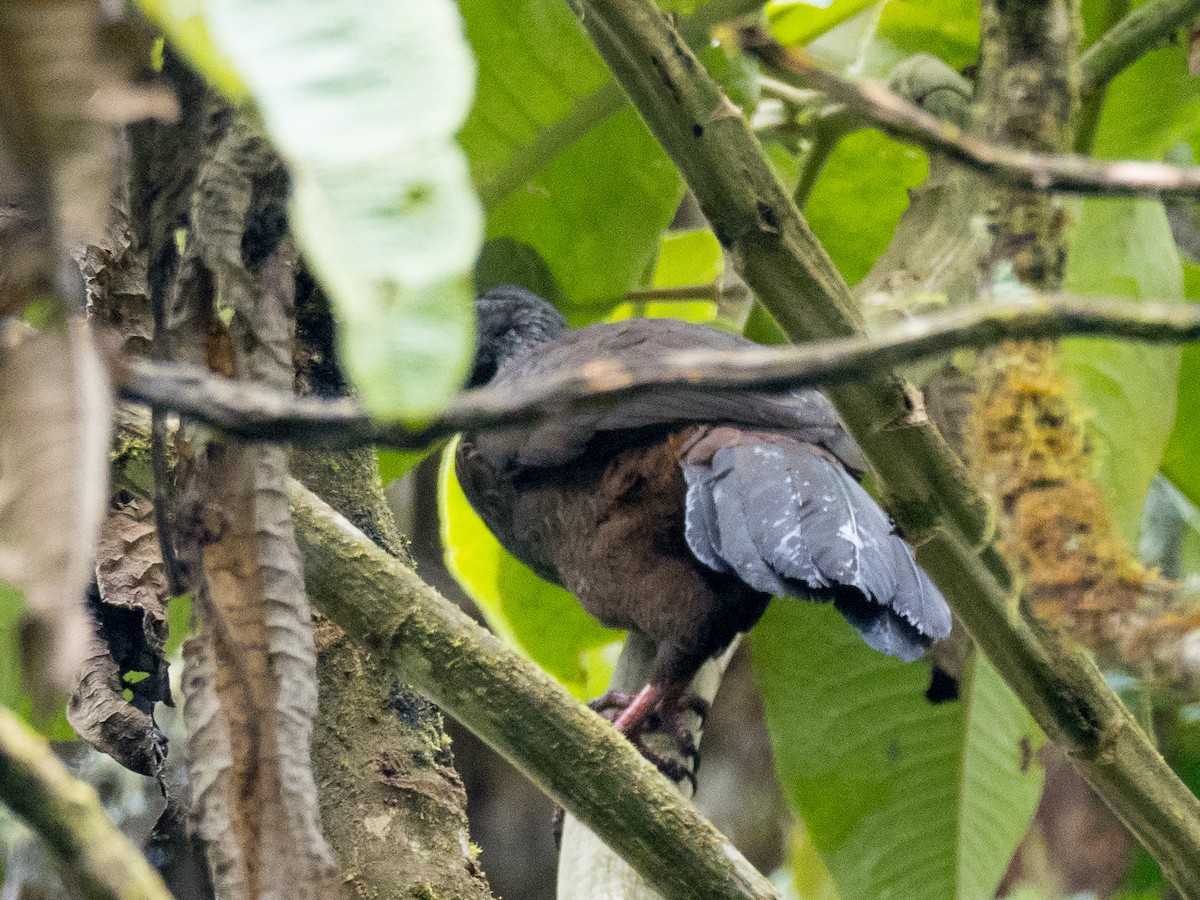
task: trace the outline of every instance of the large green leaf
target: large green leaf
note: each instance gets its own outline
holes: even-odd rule
[[[878,0],[835,0],[827,4],[812,3],[807,0],[771,0],[766,7],[769,26],[776,39],[787,46],[806,45],[821,35],[878,3]]]
[[[979,30],[979,3],[974,0],[889,0],[884,7],[879,25],[878,37],[889,42],[904,54],[925,53],[938,56],[957,70],[977,62]]]
[[[207,0],[207,22],[218,46],[231,59],[253,94],[270,136],[287,161],[294,180],[293,225],[306,254],[332,298],[339,321],[339,354],[369,408],[381,416],[419,418],[434,412],[459,389],[474,349],[472,294],[469,275],[481,240],[482,217],[462,151],[453,138],[469,109],[474,87],[474,65],[452,0],[329,5],[318,0]]]
[[[653,258],[660,233],[668,226],[683,191],[676,169],[630,105],[562,0],[519,0],[509,3],[460,0],[468,36],[481,65],[476,102],[459,136],[487,211],[487,237],[519,242],[540,253],[556,282],[563,312],[577,322],[599,319],[637,282]],[[504,281],[503,260],[491,255],[488,282]],[[522,261],[513,253],[514,279],[519,281]]]
[[[958,700],[933,705],[924,698],[930,672],[926,665],[903,663],[869,649],[833,608],[777,599],[750,638],[754,670],[763,698],[780,784],[799,815],[844,898],[969,899],[991,897],[1037,805],[1044,776],[1034,754],[1043,739],[1032,719],[979,653],[969,660]]]
[[[918,52],[939,57],[953,68],[960,70],[976,61],[978,55],[979,5],[971,0],[889,0],[881,6],[876,5],[841,23],[812,43],[811,51],[828,64],[841,68],[853,67],[856,73],[882,79],[901,60]],[[839,9],[836,1],[831,9]]]
[[[1174,46],[1146,54],[1114,80],[1107,91],[1094,146],[1095,153],[1101,157],[1160,159],[1168,148],[1182,140],[1195,143],[1200,133],[1200,80],[1189,76],[1184,48]]]
[[[719,242],[709,229],[667,231],[660,237],[658,258],[648,287],[659,289],[694,287],[716,291],[724,269],[724,258]],[[611,321],[637,317],[673,317],[692,322],[709,323],[716,318],[718,310],[715,300],[697,299],[691,300],[649,301],[639,303],[625,302],[613,308],[606,318]]]
[[[1176,413],[1174,427],[1163,455],[1162,472],[1193,504],[1200,505],[1200,465],[1196,464],[1200,456],[1200,346],[1192,344],[1182,350],[1176,398]],[[1200,266],[1190,260],[1185,262],[1187,297],[1192,302],[1200,301]]]
[[[1176,396],[1181,354],[1178,349],[1104,340],[1063,341],[1063,365],[1078,383],[1085,405],[1092,410],[1089,427],[1099,451],[1096,474],[1123,532],[1132,542],[1136,537],[1149,484],[1160,464],[1176,415]],[[1183,299],[1182,265],[1162,205],[1156,201],[1089,200],[1075,208],[1065,283],[1067,291],[1165,301]],[[1200,125],[1200,84],[1188,76],[1182,48],[1173,48],[1147,54],[1113,81],[1107,92],[1094,143],[1096,154],[1103,157],[1161,158],[1168,147],[1195,136]]]
[[[1065,371],[1072,377],[1090,414],[1087,424],[1096,449],[1095,472],[1120,528],[1129,541],[1135,540],[1149,486],[1160,465],[1175,417],[1176,384],[1180,365],[1180,350],[1168,347],[1154,347],[1117,340],[1073,339],[1063,341],[1061,356]],[[1065,285],[1073,293],[1123,296],[1156,300],[1179,300],[1184,295],[1180,262],[1161,202],[1148,200],[1122,202],[1091,200],[1083,202],[1071,237]]]
[[[828,160],[812,191],[805,212],[814,231],[848,281],[854,283],[861,279],[887,247],[900,218],[908,206],[910,189],[920,185],[928,175],[928,161],[924,153],[909,145],[898,143],[876,130],[863,130],[850,135],[841,141]]]
[[[601,693],[610,679],[623,633],[603,628],[586,613],[570,593],[539,578],[502,547],[468,503],[453,473],[454,441],[444,453],[439,482],[439,503],[448,570],[477,604],[493,631],[509,644],[529,656],[581,699]]]

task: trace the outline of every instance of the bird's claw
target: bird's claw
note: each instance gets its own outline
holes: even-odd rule
[[[627,732],[626,736],[646,759],[656,766],[665,776],[677,783],[686,780],[690,782],[694,793],[697,787],[696,773],[699,767],[700,755],[693,733],[684,716],[687,711],[698,716],[702,726],[710,708],[710,702],[694,694],[684,693],[670,701],[666,707],[661,706]],[[610,721],[615,722],[637,697],[634,692],[610,691],[587,704],[591,709]],[[671,738],[682,761],[676,759],[645,744],[643,737],[651,733],[662,733]]]
[[[586,705],[595,712],[612,723],[636,698],[636,694],[628,692],[613,690],[606,693],[590,701]]]
[[[690,751],[679,748],[680,754],[693,762],[691,766],[666,754],[645,745],[640,737],[630,740],[641,754],[672,782],[679,783],[687,780],[691,785],[693,795],[697,791],[698,785],[696,772],[699,764],[699,753],[692,741]]]

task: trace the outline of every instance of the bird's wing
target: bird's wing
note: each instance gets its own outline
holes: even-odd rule
[[[918,658],[929,644],[950,634],[951,616],[944,599],[915,561],[911,548],[895,533],[891,521],[858,483],[822,448],[793,437],[732,427],[699,428],[680,460],[688,486],[686,505],[686,539],[697,559],[717,571],[732,571],[757,590],[776,595],[792,595],[833,602],[871,647],[905,660]]]
[[[730,423],[785,432],[830,451],[852,471],[863,472],[867,465],[857,445],[845,430],[832,403],[817,390],[803,389],[772,393],[743,391],[717,392],[685,386],[670,386],[555,418],[530,428],[516,428],[482,434],[475,441],[489,462],[501,468],[522,467],[551,467],[569,463],[598,441],[620,433],[660,429],[667,431],[689,423]],[[730,350],[754,345],[743,337],[713,328],[669,319],[635,319],[570,331],[555,340],[537,345],[505,365],[491,382],[496,386],[518,386],[575,371],[595,359],[613,359],[631,366],[684,349]]]

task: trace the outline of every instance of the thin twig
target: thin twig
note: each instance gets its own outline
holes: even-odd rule
[[[73,777],[53,753],[47,741],[35,733],[8,709],[0,707],[0,799],[38,833],[61,864],[64,880],[89,900],[171,900],[171,895],[155,871],[108,818],[93,787]]]
[[[1143,55],[1156,48],[1190,20],[1200,15],[1200,0],[1150,0],[1131,12],[1113,26],[1080,57],[1081,91],[1084,98],[1102,88],[1113,78]]]
[[[625,294],[623,300],[627,302],[636,303],[704,301],[717,302],[720,298],[720,287],[716,281],[706,283],[664,288],[652,288],[631,290]]]
[[[742,31],[746,51],[853,109],[899,139],[911,141],[1003,182],[1036,190],[1112,196],[1154,196],[1166,198],[1200,198],[1200,171],[1154,162],[1131,160],[1099,161],[1075,154],[1048,154],[995,145],[966,133],[954,123],[939,119],[876,82],[848,80],[823,68],[803,50],[783,48],[762,29],[750,28]]]
[[[1049,338],[1070,335],[1103,335],[1162,343],[1200,342],[1200,306],[1061,296],[988,303],[912,320],[874,336],[840,338],[808,344],[726,351],[700,350],[676,352],[631,368],[616,359],[590,360],[585,369],[541,381],[520,392],[482,388],[466,392],[432,423],[411,428],[373,423],[354,400],[296,397],[259,385],[217,377],[201,368],[131,358],[117,368],[114,379],[125,399],[172,411],[241,439],[341,448],[369,445],[402,449],[423,448],[435,440],[461,431],[533,422],[575,407],[608,403],[669,385],[715,390],[773,389],[832,384],[882,372],[910,362],[962,348],[980,348],[1013,338]]]

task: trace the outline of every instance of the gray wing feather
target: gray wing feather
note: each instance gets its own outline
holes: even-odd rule
[[[870,646],[903,659],[917,658],[931,642],[949,634],[951,616],[942,596],[916,564],[910,548],[895,533],[891,522],[860,485],[842,468],[803,442],[769,436],[758,442],[743,440],[720,448],[707,460],[686,459],[682,464],[688,487],[686,521],[688,543],[699,560],[714,568],[730,568],[755,589],[774,594],[792,594],[825,601],[832,600]]]

